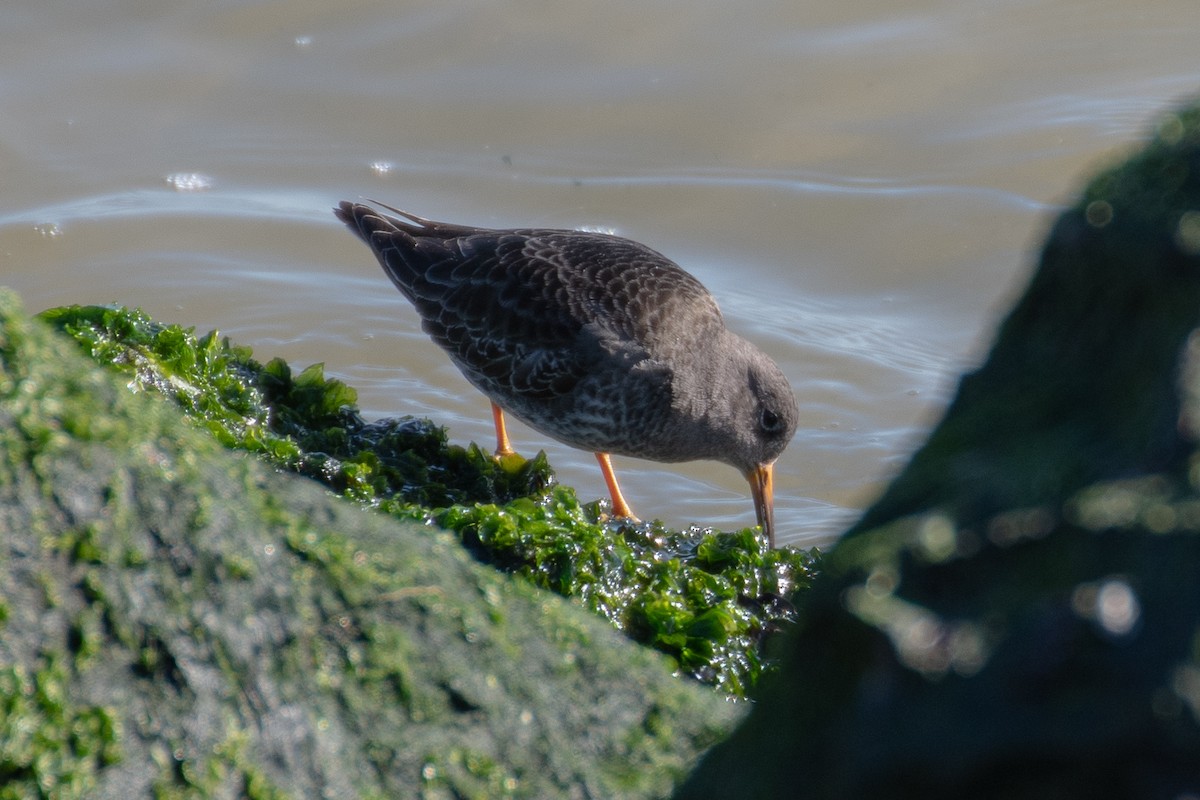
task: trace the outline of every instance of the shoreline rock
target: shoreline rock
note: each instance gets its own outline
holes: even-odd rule
[[[15,795],[108,798],[151,795],[174,797],[466,796],[654,797],[666,795],[702,750],[726,731],[739,710],[711,690],[672,676],[666,659],[626,640],[599,619],[564,600],[475,563],[451,536],[415,523],[403,524],[339,500],[310,480],[272,472],[256,459],[226,450],[158,398],[130,393],[118,375],[94,366],[65,338],[24,314],[11,291],[0,293],[0,531],[0,782]]]
[[[1192,797],[1200,788],[1200,472],[1200,107],[1192,106],[1163,120],[1153,138],[1123,163],[1097,176],[1053,227],[1027,291],[1002,325],[986,364],[962,380],[958,394],[924,446],[861,520],[829,552],[781,652],[782,663],[735,734],[708,753],[676,798],[937,798]]]

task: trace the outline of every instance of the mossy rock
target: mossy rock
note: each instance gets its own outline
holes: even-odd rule
[[[137,309],[68,305],[38,315],[72,336],[95,361],[125,375],[131,391],[158,393],[179,405],[193,422],[226,446],[255,454],[270,465],[309,476],[352,501],[399,519],[428,521],[458,533],[464,546],[482,562],[577,600],[630,637],[674,657],[683,674],[714,685],[735,698],[744,698],[763,674],[763,645],[792,615],[791,599],[804,591],[818,562],[817,553],[787,547],[773,549],[756,529],[726,532],[695,526],[676,532],[657,523],[608,520],[604,501],[582,504],[570,487],[558,485],[543,452],[528,460],[516,454],[497,460],[474,444],[464,448],[448,443],[445,430],[426,419],[404,417],[365,421],[357,409],[355,389],[324,375],[321,363],[296,371],[280,359],[259,363],[248,348],[217,336],[153,320]]]
[[[823,564],[782,652],[782,663],[737,733],[709,753],[677,798],[939,798],[1192,797],[1200,789],[1200,346],[1200,106],[1166,117],[1150,141],[1123,163],[1097,177],[1053,226],[1028,289],[1003,324],[985,365],[966,377],[942,421],[907,467],[853,529],[824,556]]]
[[[446,533],[416,522],[403,523],[339,499],[312,480],[274,472],[254,457],[229,451],[156,396],[129,393],[127,379],[95,366],[66,338],[24,314],[11,291],[0,296],[0,797],[664,797],[701,751],[727,730],[738,709],[706,687],[674,677],[666,658],[629,642],[600,619],[553,595],[477,563]]]

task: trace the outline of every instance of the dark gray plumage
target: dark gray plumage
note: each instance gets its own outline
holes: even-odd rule
[[[696,279],[656,251],[627,239],[598,233],[547,229],[491,230],[430,221],[386,206],[404,219],[385,214],[367,204],[342,202],[334,213],[373,249],[389,278],[419,311],[423,329],[446,351],[468,380],[493,401],[500,453],[508,449],[500,408],[566,444],[596,452],[605,471],[617,516],[631,516],[607,464],[608,452],[666,462],[712,458],[735,466],[750,480],[759,521],[773,544],[771,466],[794,434],[798,413],[793,391],[773,360],[727,329],[714,299]]]

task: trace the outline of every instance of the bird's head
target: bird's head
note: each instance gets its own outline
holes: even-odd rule
[[[727,373],[715,384],[721,392],[712,400],[719,412],[710,416],[717,429],[714,440],[717,450],[710,457],[732,465],[740,471],[750,483],[757,519],[773,546],[774,542],[773,507],[773,465],[793,437],[798,421],[798,408],[795,395],[787,379],[773,360],[745,340],[735,339],[733,346],[735,356],[727,362]]]

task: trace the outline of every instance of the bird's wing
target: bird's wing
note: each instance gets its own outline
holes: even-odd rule
[[[420,312],[424,329],[474,381],[496,391],[545,400],[568,393],[585,375],[618,364],[646,369],[660,347],[686,347],[688,340],[724,326],[714,300],[698,281],[656,251],[627,239],[595,233],[547,229],[493,230],[442,224],[405,214],[414,224],[384,215],[367,206],[344,204],[337,215],[373,248],[387,275]]]

